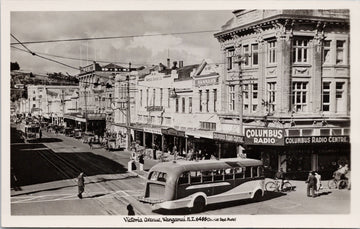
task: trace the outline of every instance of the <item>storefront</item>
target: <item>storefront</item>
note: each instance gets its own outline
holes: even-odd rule
[[[162,146],[163,151],[168,152],[172,152],[174,148],[175,145],[178,152],[180,156],[187,156],[182,153],[187,151],[187,139],[185,136],[185,131],[175,130],[177,129],[172,128],[168,128],[166,129],[161,129],[161,133],[163,134],[163,148]]]
[[[262,160],[264,164],[266,175],[272,177],[281,167],[286,173],[287,179],[306,179],[308,175],[309,171],[317,171],[322,175],[324,179],[330,179],[334,171],[341,165],[350,164],[350,145],[349,136],[303,136],[287,137],[285,129],[269,128],[245,128],[245,145],[247,157]]]
[[[244,136],[239,135],[235,134],[226,133],[214,132],[213,137],[217,144],[218,153],[221,159],[222,158],[228,158],[244,156],[242,151],[243,147],[242,146],[244,143]]]

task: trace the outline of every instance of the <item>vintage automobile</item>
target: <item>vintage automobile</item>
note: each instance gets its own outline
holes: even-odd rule
[[[73,137],[74,135],[74,129],[70,127],[66,127],[64,131],[65,136]]]
[[[82,133],[81,129],[75,129],[74,132],[73,137],[77,139],[81,139],[82,137]]]

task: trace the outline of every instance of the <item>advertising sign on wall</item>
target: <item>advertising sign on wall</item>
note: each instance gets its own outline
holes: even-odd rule
[[[278,128],[245,128],[245,144],[252,145],[284,145],[284,135],[285,133],[284,129]]]
[[[285,145],[289,145],[308,144],[326,144],[345,143],[350,143],[349,136],[308,136],[306,137],[286,137],[284,141],[285,143]]]
[[[244,143],[244,136],[232,134],[228,134],[224,133],[214,132],[213,134],[213,138],[217,140],[227,141],[231,142],[240,143]]]

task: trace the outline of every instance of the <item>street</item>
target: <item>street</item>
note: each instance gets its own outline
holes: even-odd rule
[[[126,207],[130,203],[134,208],[136,215],[149,215],[162,214],[179,215],[190,214],[190,212],[182,209],[173,211],[158,210],[153,212],[150,205],[139,202],[137,198],[143,196],[146,172],[127,172],[127,163],[131,153],[124,151],[112,151],[108,152],[101,148],[92,150],[87,144],[73,138],[58,134],[43,132],[43,137],[39,142],[25,144],[18,138],[14,128],[12,128],[11,161],[12,168],[11,213],[15,215],[128,215]],[[326,190],[327,181],[323,181],[324,188],[315,199],[306,197],[306,185],[304,181],[291,181],[292,185],[296,186],[294,191],[286,193],[266,193],[264,199],[258,203],[250,200],[244,200],[227,203],[215,204],[207,206],[202,214],[215,215],[243,214],[248,215],[271,214],[345,214],[350,213],[350,190]],[[85,173],[85,191],[83,200],[77,197],[77,177],[81,171]],[[147,170],[157,162],[151,160],[145,160],[145,170]]]

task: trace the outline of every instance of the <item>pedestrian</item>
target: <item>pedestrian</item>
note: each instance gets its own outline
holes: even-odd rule
[[[307,187],[307,196],[309,197],[313,197],[313,198],[315,197],[316,181],[315,172],[313,171],[311,172],[310,172],[307,181],[306,179]],[[311,194],[310,196],[310,192],[311,190]]]
[[[281,182],[280,186],[280,190],[284,189],[283,188],[283,186],[285,178],[283,168],[281,168],[277,171],[279,172],[276,172],[275,177],[276,180],[280,180]]]
[[[144,169],[144,155],[142,154],[140,154],[139,157],[140,171],[143,171]]]
[[[321,180],[321,175],[316,172],[315,171],[316,185],[316,190],[317,192],[321,190],[319,189],[322,189]]]
[[[130,204],[127,205],[128,214],[129,216],[134,215],[135,215],[135,213],[132,205]]]
[[[90,149],[94,148],[92,146],[92,138],[91,136],[88,140],[88,142]]]
[[[40,128],[39,133],[39,137],[41,140],[42,136],[42,132]]]
[[[78,180],[78,196],[81,200],[83,198],[82,195],[82,194],[84,191],[85,186],[84,179],[84,174],[82,171],[78,177],[77,176]]]

